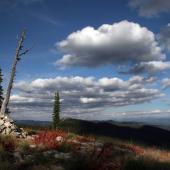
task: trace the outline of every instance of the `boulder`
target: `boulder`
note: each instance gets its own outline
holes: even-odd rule
[[[56,139],[57,142],[63,142],[64,140],[65,139],[61,136],[57,136]]]
[[[66,153],[58,152],[60,153],[57,153],[53,156],[57,159],[70,159],[72,157],[71,153]]]

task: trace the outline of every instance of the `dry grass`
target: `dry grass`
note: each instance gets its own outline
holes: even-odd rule
[[[145,148],[144,151],[143,155],[142,153],[141,155],[147,158],[152,158],[154,160],[161,162],[170,162],[170,151],[162,150],[155,148]]]
[[[17,151],[24,155],[25,154],[35,154],[35,162],[37,163],[37,167],[42,166],[42,168],[50,163],[50,162],[55,164],[55,160],[49,160],[52,158],[44,158],[39,156],[44,149],[40,150],[38,147],[31,151],[30,144],[37,144],[35,145],[43,144],[48,149],[55,149],[62,152],[74,152],[74,160],[70,160],[64,163],[66,166],[66,170],[77,169],[85,169],[90,170],[91,166],[94,170],[99,170],[98,167],[114,167],[115,170],[153,170],[170,170],[170,151],[161,149],[154,147],[150,147],[144,146],[130,142],[118,140],[119,139],[104,138],[96,139],[96,137],[88,136],[82,136],[71,133],[71,134],[67,133],[63,131],[38,131],[37,135],[33,139],[23,140],[19,140],[15,138],[8,136],[0,136],[0,169],[2,170],[10,166],[13,161],[10,156],[12,152]],[[93,147],[89,144],[88,146],[92,149],[86,148],[85,155],[81,156],[81,154],[78,149],[81,144],[89,143],[95,144],[96,142],[103,143],[105,147],[101,147],[97,152],[98,148]],[[65,139],[63,143],[53,143],[57,136],[61,136]],[[23,165],[29,167],[34,166],[33,162],[27,162]],[[36,154],[38,155],[36,158]],[[90,167],[89,169],[86,167]]]

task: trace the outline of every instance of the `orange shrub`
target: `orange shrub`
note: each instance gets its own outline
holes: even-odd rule
[[[138,146],[128,146],[127,148],[133,152],[133,153],[138,154],[140,155],[144,153],[146,151],[144,149]]]
[[[85,136],[81,136],[77,135],[75,138],[76,141],[81,142],[95,142],[97,140],[93,137]]]
[[[33,144],[34,142],[37,146],[38,145],[42,146],[45,149],[57,149],[59,145],[59,142],[55,139],[59,136],[63,138],[63,139],[67,137],[67,133],[59,130],[57,131],[45,131],[41,132],[34,136],[33,140]]]

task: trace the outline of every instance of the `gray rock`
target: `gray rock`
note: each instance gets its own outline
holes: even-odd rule
[[[12,119],[11,119],[6,116],[1,115],[0,118],[0,133],[3,134],[9,135],[13,135],[17,137],[24,138],[26,138],[27,135],[26,131],[25,133],[23,129],[22,129],[17,128],[17,127],[14,123]]]
[[[29,155],[31,154],[27,155],[23,158],[26,160],[34,160],[34,155]]]
[[[0,118],[0,125],[4,124],[4,120],[1,120]]]
[[[56,139],[57,142],[63,142],[64,140],[65,139],[61,136],[57,136]]]
[[[51,150],[43,152],[43,155],[46,156],[54,156],[55,154],[59,154],[59,152],[55,150]]]
[[[3,123],[0,127],[0,130],[2,130],[6,128],[4,124]]]
[[[51,166],[51,170],[64,170],[64,168],[60,166]]]
[[[23,162],[24,161],[21,155],[21,153],[16,151],[17,152],[13,152],[15,153],[13,154],[17,162]]]
[[[63,153],[59,152],[61,153],[57,153],[53,156],[57,159],[70,159],[72,155],[71,153]]]
[[[30,148],[36,148],[37,146],[33,144],[32,144],[28,146],[30,146]]]

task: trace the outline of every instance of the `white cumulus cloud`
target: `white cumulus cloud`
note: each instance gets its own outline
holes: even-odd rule
[[[160,34],[158,36],[159,41],[162,46],[169,52],[170,52],[170,23],[168,24],[164,27],[162,28]]]
[[[128,71],[131,73],[133,73],[138,74],[143,72],[147,72],[152,73],[158,72],[170,69],[170,63],[169,61],[165,62],[161,61],[152,61],[148,62],[142,62],[138,64],[137,64],[132,68]]]
[[[165,88],[169,88],[170,86],[170,79],[168,78],[164,78],[162,81],[162,87]]]
[[[22,116],[26,115],[27,118],[30,113],[30,119],[34,118],[34,113],[41,113],[49,118],[52,113],[53,106],[54,92],[59,91],[61,97],[62,115],[67,116],[73,116],[87,114],[91,112],[103,113],[105,108],[125,106],[137,104],[142,103],[150,102],[164,95],[157,89],[151,87],[152,83],[156,80],[154,77],[145,78],[141,76],[134,76],[126,80],[121,79],[116,77],[110,77],[112,78],[105,77],[97,79],[93,77],[82,77],[77,76],[73,77],[59,77],[44,79],[37,79],[30,82],[21,82],[15,83],[15,89],[17,90],[17,94],[11,96],[10,106],[14,111],[14,115],[24,110],[21,108],[26,108]],[[151,84],[148,89],[147,84]],[[15,107],[17,111],[15,114]]]
[[[136,23],[125,20],[120,22],[109,25],[110,24],[105,24],[96,29],[92,27],[86,27],[82,29],[72,33],[64,40],[55,45],[63,52],[64,56],[55,63],[64,66],[76,66],[95,67],[108,64],[121,64],[134,63],[154,61],[162,61],[167,57],[162,53],[161,49],[158,45],[157,40],[156,42],[154,33],[149,30],[145,27],[143,27]]]

